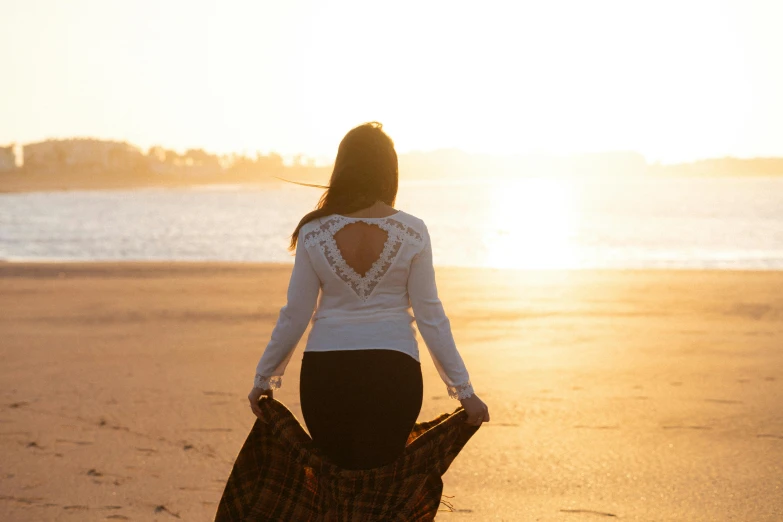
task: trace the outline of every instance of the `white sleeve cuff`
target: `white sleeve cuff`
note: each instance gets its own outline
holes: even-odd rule
[[[466,383],[454,386],[447,386],[447,390],[449,395],[452,399],[465,399],[470,397],[475,394],[471,383],[469,381]]]
[[[272,390],[280,388],[282,383],[282,376],[277,376],[265,377],[256,373],[254,381],[254,388],[257,388],[267,390],[271,389]]]

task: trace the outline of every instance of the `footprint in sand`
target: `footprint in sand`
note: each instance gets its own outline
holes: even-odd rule
[[[69,439],[56,439],[56,441],[54,442],[61,443],[66,443],[78,445],[92,445],[93,443],[89,441],[67,440]]]
[[[157,513],[166,513],[175,517],[176,518],[180,518],[180,517],[179,513],[175,513],[171,511],[164,505],[159,505],[155,507],[154,512]]]
[[[42,497],[20,497],[12,496],[0,495],[0,500],[5,500],[17,502],[22,504],[37,505],[43,505],[39,502],[45,499]]]
[[[586,509],[560,509],[561,512],[569,513],[588,514],[604,516],[609,517],[617,517],[617,515],[608,512],[604,512]]]

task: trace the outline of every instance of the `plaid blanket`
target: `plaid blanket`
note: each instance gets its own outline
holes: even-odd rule
[[[346,470],[330,462],[321,454],[294,415],[281,402],[263,396],[259,402],[265,421],[257,419],[237,457],[217,509],[215,522],[284,521],[309,522],[365,522],[390,521],[421,522],[433,520],[440,505],[443,485],[441,477],[462,448],[478,428],[464,423],[467,414],[461,407],[450,414],[444,413],[431,421],[415,424],[403,454],[390,464],[369,470]]]

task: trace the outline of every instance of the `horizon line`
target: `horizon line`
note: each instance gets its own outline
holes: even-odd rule
[[[431,149],[412,149],[397,153],[401,156],[423,155],[446,152],[457,153],[475,157],[504,158],[536,157],[565,158],[614,154],[635,154],[644,159],[645,163],[652,166],[657,165],[670,166],[695,163],[713,160],[758,160],[783,159],[783,155],[738,155],[727,153],[723,155],[707,156],[701,156],[685,160],[664,161],[659,159],[651,161],[645,154],[637,150],[626,148],[607,149],[583,151],[561,152],[539,149],[520,152],[483,152],[466,150],[457,146],[445,146]],[[11,147],[15,149],[22,149],[26,146],[49,142],[78,140],[120,143],[134,147],[146,155],[154,147],[160,147],[166,150],[170,150],[182,155],[189,150],[201,150],[207,153],[218,157],[235,155],[247,157],[258,155],[266,156],[277,155],[286,159],[293,159],[299,157],[316,160],[325,159],[325,155],[313,155],[302,152],[283,153],[270,149],[259,148],[251,151],[247,149],[218,152],[211,148],[190,146],[181,148],[155,144],[145,147],[138,145],[127,139],[111,138],[80,135],[62,137],[50,137],[24,143],[15,141],[0,143],[0,148]],[[319,163],[315,166],[324,167],[333,164],[334,159],[330,159],[327,163]],[[331,153],[329,157],[335,156]]]

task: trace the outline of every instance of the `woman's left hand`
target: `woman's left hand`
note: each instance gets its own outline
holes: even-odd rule
[[[267,390],[259,388],[253,388],[249,394],[248,398],[250,402],[250,406],[253,412],[259,419],[263,421],[262,413],[258,405],[258,401],[261,396],[266,396],[272,399],[273,397],[273,390],[269,389]]]

